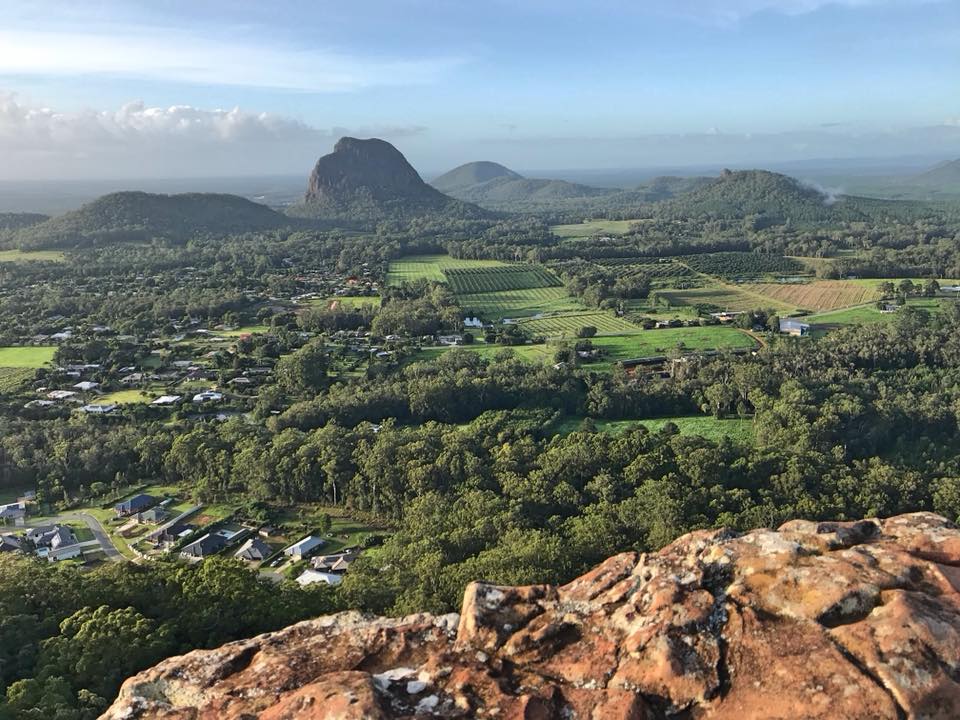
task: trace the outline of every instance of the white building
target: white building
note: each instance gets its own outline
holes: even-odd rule
[[[288,547],[283,551],[285,555],[298,559],[306,557],[309,553],[325,544],[325,541],[321,538],[311,535],[306,537],[294,544]]]
[[[340,584],[342,581],[342,576],[334,573],[322,572],[312,569],[308,569],[299,575],[295,580],[300,586],[304,587],[319,583],[323,583],[333,586]]]

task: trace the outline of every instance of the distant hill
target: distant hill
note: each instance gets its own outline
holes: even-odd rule
[[[480,217],[487,214],[479,208],[450,197],[424,182],[416,171],[393,145],[380,139],[360,139],[345,137],[336,142],[333,152],[320,158],[311,173],[303,202],[288,209],[289,214],[300,217],[339,220],[352,224],[373,222],[384,219],[408,219],[429,215],[444,215],[460,217]]]
[[[36,213],[0,213],[0,230],[17,230],[39,224],[49,219],[49,216]]]
[[[914,181],[923,185],[945,187],[955,187],[960,186],[960,159],[942,163],[914,177]]]
[[[291,220],[267,207],[234,195],[198,193],[167,195],[146,193],[137,191],[108,194],[76,210],[21,230],[16,237],[20,247],[61,247],[102,244],[114,242],[148,242],[158,239],[173,243],[182,243],[200,235],[223,236],[228,234],[275,229],[291,225]]]
[[[433,180],[430,184],[442,192],[454,195],[456,191],[461,190],[497,179],[522,180],[523,176],[498,163],[487,161],[476,161],[459,166]]]

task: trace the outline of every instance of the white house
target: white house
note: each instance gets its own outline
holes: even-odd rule
[[[199,393],[193,396],[192,402],[196,403],[215,402],[220,402],[223,398],[223,394],[215,391],[210,390]]]
[[[88,404],[80,408],[79,411],[88,414],[96,414],[100,415],[105,414],[109,414],[117,409],[117,404]]]
[[[98,388],[100,384],[96,382],[90,381],[81,381],[83,382],[76,383],[73,387],[78,390],[84,392],[92,390]]]
[[[298,559],[302,559],[307,556],[310,552],[322,546],[326,542],[321,538],[309,535],[296,543],[288,547],[283,551],[285,555]]]
[[[151,402],[151,405],[171,405],[181,400],[182,396],[178,395],[163,395],[156,399]]]

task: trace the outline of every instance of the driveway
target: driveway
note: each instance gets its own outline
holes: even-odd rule
[[[118,551],[107,533],[99,521],[94,517],[83,512],[70,515],[63,515],[58,519],[65,520],[79,520],[85,523],[99,543],[101,548],[108,559],[114,562],[120,562],[125,560],[124,556]]]

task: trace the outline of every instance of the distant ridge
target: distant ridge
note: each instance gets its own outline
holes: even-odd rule
[[[0,213],[0,230],[17,230],[39,224],[49,219],[50,216],[36,213]]]
[[[450,197],[424,182],[400,151],[384,140],[343,137],[336,143],[333,152],[320,158],[311,173],[303,202],[287,210],[291,215],[323,219],[343,220],[352,224],[389,219],[405,219],[434,214],[469,217],[480,217],[486,214],[481,209]]]
[[[960,159],[957,159],[939,164],[915,177],[916,182],[926,185],[949,186],[956,186],[960,185]]]
[[[489,161],[476,161],[461,165],[431,181],[431,185],[442,192],[452,194],[458,191],[493,180],[504,178],[512,180],[522,180],[523,176],[498,163]]]
[[[21,247],[62,247],[123,242],[150,242],[157,239],[173,243],[183,243],[198,236],[207,235],[219,237],[234,233],[270,230],[291,225],[291,220],[267,207],[235,195],[206,193],[192,193],[172,195],[155,194],[136,191],[126,191],[108,194],[76,210],[23,229],[18,233],[17,242]]]

